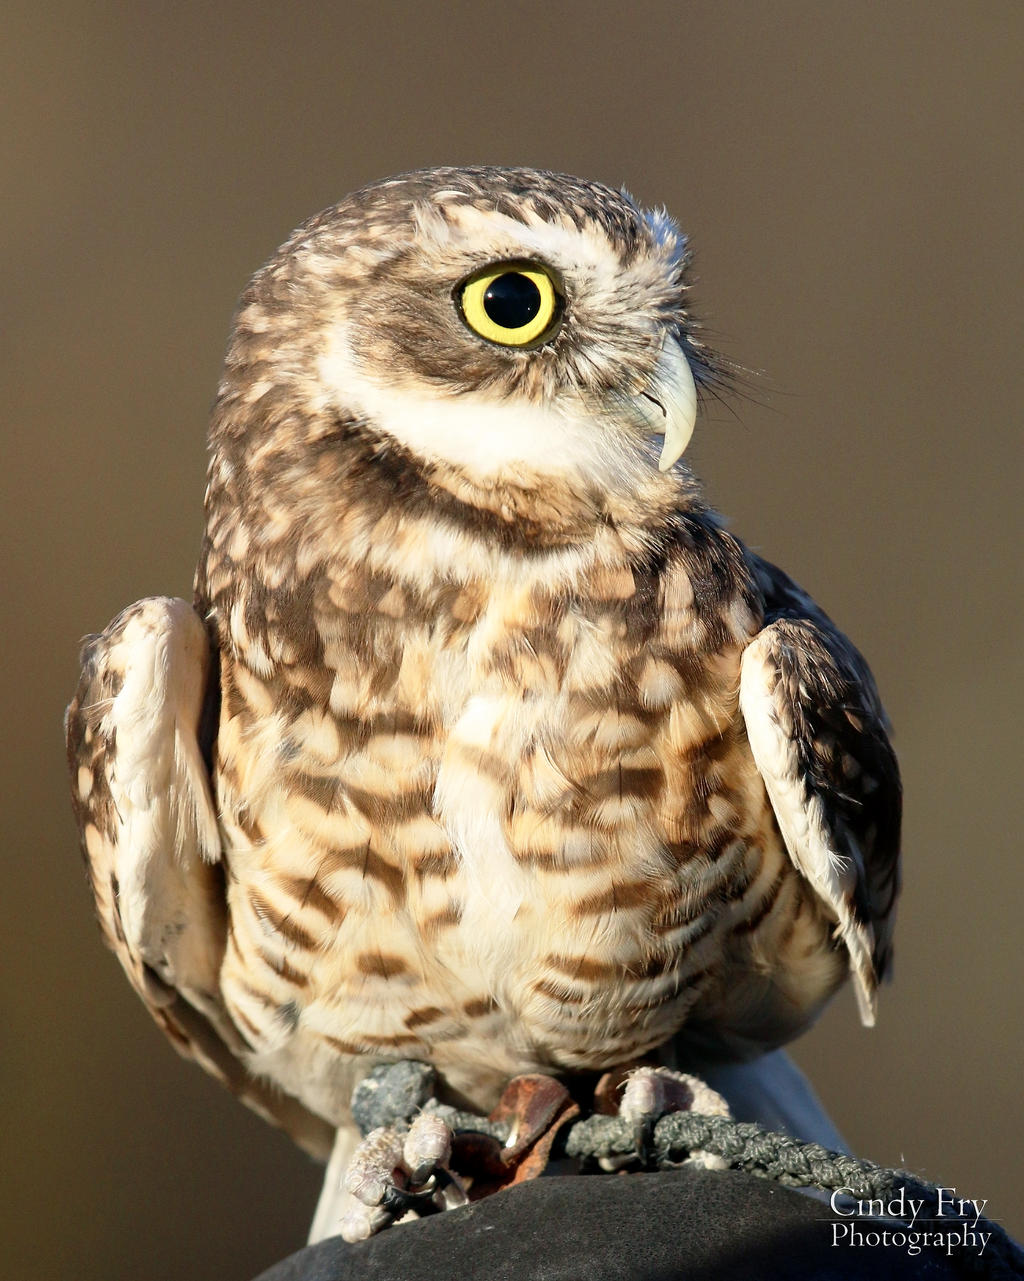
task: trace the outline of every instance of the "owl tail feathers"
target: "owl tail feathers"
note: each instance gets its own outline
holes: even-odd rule
[[[850,962],[855,996],[862,1025],[867,1028],[874,1027],[876,1021],[878,981],[870,949],[866,947],[862,929],[856,925],[843,936],[850,955]]]
[[[867,1028],[875,1027],[879,976],[875,961],[874,933],[870,925],[858,920],[845,904],[840,904],[839,921],[832,935],[844,945],[848,954],[850,971],[859,1015],[862,1025]]]

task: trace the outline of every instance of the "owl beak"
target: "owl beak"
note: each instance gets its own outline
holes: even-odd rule
[[[654,434],[664,435],[664,441],[659,459],[659,470],[664,473],[677,462],[688,445],[694,429],[697,411],[697,395],[692,370],[680,345],[674,338],[666,338],[647,391],[642,392],[644,416]]]

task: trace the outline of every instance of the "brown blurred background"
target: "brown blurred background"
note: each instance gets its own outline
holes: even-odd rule
[[[620,183],[677,215],[696,243],[704,310],[727,355],[763,372],[752,399],[713,409],[700,424],[690,457],[738,532],[808,587],[869,655],[896,726],[906,786],[906,880],[894,986],[883,994],[879,1028],[861,1031],[848,991],[795,1050],[857,1152],[954,1186],[1024,1233],[1021,1103],[1020,581],[1021,491],[1019,72],[1024,10],[1018,3],[754,3],[343,5],[21,3],[6,5],[0,81],[6,98],[1,143],[5,225],[2,453],[6,679],[3,995],[0,1076],[3,1120],[0,1271],[11,1277],[246,1279],[302,1243],[318,1187],[318,1170],[165,1044],[97,937],[69,814],[60,721],[76,679],[78,639],[142,594],[188,592],[200,535],[205,423],[235,298],[249,275],[298,221],[369,179],[432,163],[529,163]]]

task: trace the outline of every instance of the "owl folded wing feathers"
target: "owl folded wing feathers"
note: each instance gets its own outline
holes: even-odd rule
[[[306,1149],[323,1157],[331,1148],[332,1126],[248,1073],[243,1060],[248,1047],[223,1005],[218,980],[226,942],[226,914],[220,836],[201,737],[216,696],[213,656],[203,622],[186,600],[156,597],[143,600],[125,609],[102,634],[89,638],[83,648],[81,681],[67,714],[66,729],[75,808],[101,929],[154,1018],[181,1052],[195,1059],[257,1111],[283,1127]]]
[[[887,723],[871,673],[861,655],[823,613],[785,574],[762,561],[758,566],[766,597],[766,624],[744,652],[741,666],[740,705],[753,758],[762,776],[790,858],[815,891],[836,924],[835,933],[848,950],[861,1019],[868,1027],[874,1023],[876,989],[890,969],[895,900],[898,894],[901,791],[898,766],[887,736]]]

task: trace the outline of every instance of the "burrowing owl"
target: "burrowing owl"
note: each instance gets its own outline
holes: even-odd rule
[[[206,526],[193,604],[159,597],[135,603],[87,645],[68,729],[75,802],[103,930],[136,987],[173,1040],[321,1154],[346,1122],[353,1081],[382,1059],[427,1060],[451,1096],[485,1107],[514,1073],[609,1068],[678,1038],[702,1052],[751,1057],[800,1033],[851,970],[865,1022],[888,962],[898,876],[899,780],[875,686],[862,657],[799,587],[728,534],[680,459],[717,366],[691,316],[687,244],[672,220],[603,185],[528,169],[452,168],[417,172],[367,187],[298,228],[242,295],[213,415]]]

